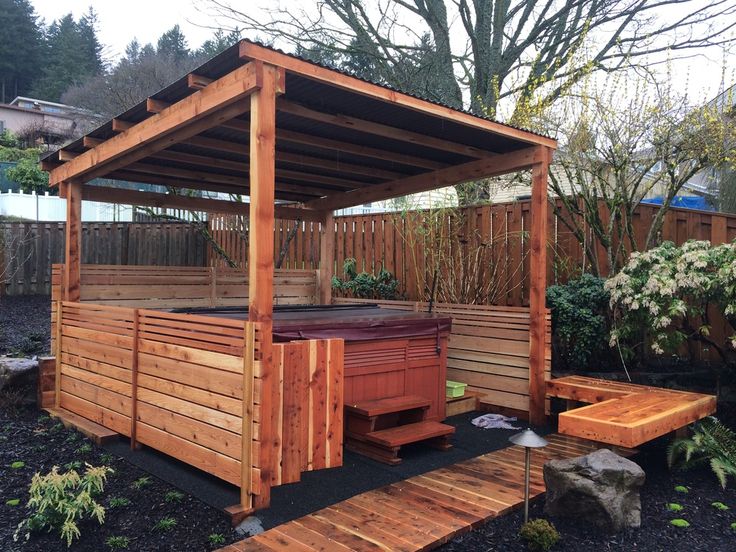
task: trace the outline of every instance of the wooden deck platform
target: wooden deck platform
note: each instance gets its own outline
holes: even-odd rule
[[[716,397],[711,395],[652,387],[579,376],[568,376],[547,381],[547,396],[592,404],[560,413],[558,421],[558,433],[624,447],[635,447],[683,427],[715,412],[716,408]]]
[[[273,528],[261,534],[223,548],[219,552],[276,551],[405,551],[430,550],[492,518],[523,505],[524,450],[516,445],[420,475],[361,494],[303,517]],[[599,444],[572,437],[551,434],[548,447],[534,451],[532,456],[531,495],[536,498],[544,492],[542,466],[547,460],[579,456],[601,448]],[[635,451],[619,448],[620,455],[631,455]]]

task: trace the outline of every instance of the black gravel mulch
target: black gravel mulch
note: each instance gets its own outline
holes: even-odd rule
[[[28,296],[0,296],[0,354],[29,356],[47,353],[50,349],[50,297],[46,295],[32,295]]]
[[[43,551],[48,552],[71,550],[85,552],[112,550],[105,542],[112,536],[129,538],[128,551],[199,551],[215,549],[240,539],[231,528],[229,519],[220,511],[205,504],[122,459],[96,446],[78,432],[67,429],[34,408],[23,408],[15,411],[0,407],[0,550],[7,552]],[[96,521],[86,521],[80,524],[81,538],[69,548],[61,541],[57,532],[34,534],[27,543],[23,538],[16,543],[12,538],[18,524],[27,514],[28,487],[35,472],[47,473],[56,464],[65,472],[65,463],[79,461],[83,467],[85,462],[97,466],[106,465],[116,470],[109,477],[103,493],[98,500],[107,510],[104,525],[98,525]],[[171,530],[158,530],[153,527],[159,520],[170,517],[177,521]],[[123,498],[131,501],[128,505],[110,508],[112,498]],[[210,543],[211,534],[222,535],[223,543]],[[142,488],[135,488],[134,483],[144,477],[148,478]],[[10,467],[12,462],[25,462],[23,467],[16,469]],[[20,505],[12,506],[6,502],[20,499]]]
[[[630,530],[614,535],[605,534],[579,521],[550,518],[543,513],[544,500],[538,501],[530,506],[530,519],[543,518],[552,521],[562,537],[559,543],[552,548],[552,552],[567,552],[640,551],[644,552],[675,551],[704,551],[717,552],[736,551],[736,531],[730,525],[736,521],[736,491],[732,480],[724,491],[709,469],[670,472],[666,465],[665,447],[666,441],[661,440],[648,447],[633,459],[645,470],[647,479],[641,493],[642,507],[642,527],[637,530]],[[492,551],[524,552],[527,548],[517,535],[523,520],[523,510],[519,510],[493,520],[439,548],[443,552]],[[677,517],[691,523],[689,528],[678,528],[669,523]],[[669,503],[679,504],[684,508],[675,514],[665,507]],[[730,510],[720,510],[712,506],[715,501],[729,506]],[[675,486],[686,486],[688,490],[687,494],[675,491]]]

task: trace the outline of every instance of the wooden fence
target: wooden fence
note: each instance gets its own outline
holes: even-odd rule
[[[335,261],[338,276],[342,275],[342,266],[345,258],[356,258],[358,271],[376,272],[383,266],[398,278],[405,299],[414,301],[428,299],[433,276],[430,260],[435,260],[439,249],[444,250],[443,279],[472,277],[468,270],[477,261],[466,256],[471,244],[487,249],[479,263],[491,267],[479,277],[495,279],[492,304],[511,306],[528,305],[530,201],[465,208],[454,221],[446,211],[440,220],[434,220],[431,233],[415,214],[385,213],[355,216],[336,217]],[[666,216],[660,239],[680,244],[689,239],[702,239],[717,244],[736,239],[736,215],[672,208]],[[317,223],[276,220],[274,257],[279,258],[283,244],[296,226],[297,230],[284,253],[282,268],[318,269],[321,226]],[[586,267],[583,246],[549,207],[548,266],[548,284],[563,282]],[[242,218],[234,215],[217,215],[210,218],[210,229],[215,239],[236,263],[244,265],[247,258],[247,225]],[[642,242],[659,207],[654,205],[639,205],[633,221],[638,241]],[[210,249],[208,253],[208,265],[223,266],[224,261]],[[454,287],[461,288],[464,283],[458,280]],[[468,302],[457,297],[453,302]]]
[[[98,304],[155,308],[234,306],[244,306],[248,305],[249,275],[241,269],[175,266],[109,265],[82,264],[81,269],[81,300]],[[274,279],[274,304],[315,304],[317,289],[316,270],[275,270]],[[61,299],[63,264],[54,264],[52,268],[52,301]]]
[[[160,223],[83,223],[82,228],[82,263],[126,265],[206,266],[206,251],[205,242],[196,226],[190,224]],[[48,222],[33,223],[0,223],[0,295],[49,294],[51,286],[51,264],[63,262],[64,242],[64,223]]]
[[[270,485],[299,481],[301,472],[342,465],[342,405],[343,340],[315,340],[273,345],[278,380],[271,397],[263,397],[254,349],[258,324],[230,319],[168,313],[150,310],[57,301],[55,310],[60,315],[54,329],[56,361],[54,407],[69,411],[241,487],[241,505],[250,507],[254,495],[262,493],[264,458],[270,458]],[[274,435],[264,435],[259,422],[266,416],[273,421]],[[262,446],[276,451],[264,456]]]
[[[524,415],[529,409],[529,352],[530,346],[529,323],[529,309],[525,307],[511,307],[440,304],[433,305],[433,312],[452,316],[452,324],[447,353],[447,379],[469,384],[467,389],[483,393],[483,401],[516,414]],[[427,312],[429,303],[404,301],[378,301],[380,307]],[[551,319],[548,311],[545,341],[545,363],[546,379],[550,378],[551,362]],[[371,300],[335,299],[335,303],[376,302]]]

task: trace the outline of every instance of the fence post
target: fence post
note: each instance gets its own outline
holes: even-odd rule
[[[56,409],[60,408],[61,376],[61,365],[62,343],[62,330],[63,308],[62,301],[58,300],[56,306],[57,319],[56,330],[56,347],[55,354],[56,358],[55,367],[55,396],[54,403]]]
[[[138,379],[138,357],[139,309],[133,309],[133,323],[131,369],[131,417],[130,440],[130,446],[133,451],[141,448],[137,442],[137,401]]]

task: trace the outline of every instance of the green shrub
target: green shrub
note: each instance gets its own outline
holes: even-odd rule
[[[675,503],[667,503],[666,508],[670,511],[675,512],[679,512],[683,510],[684,509],[682,505]]]
[[[553,524],[543,519],[535,519],[529,521],[522,526],[519,533],[520,537],[526,542],[529,549],[533,551],[545,552],[549,550],[560,540],[560,536]]]
[[[81,535],[77,522],[85,518],[96,519],[100,525],[104,522],[105,509],[94,500],[103,490],[108,474],[113,472],[107,466],[95,467],[88,465],[83,475],[74,470],[61,474],[55,466],[47,475],[34,474],[29,490],[30,496],[28,507],[34,512],[19,524],[14,536],[16,541],[22,533],[29,540],[31,532],[42,530],[59,530],[61,538],[70,546],[74,539]]]
[[[604,288],[604,280],[585,273],[578,279],[569,281],[567,284],[551,286],[547,289],[546,300],[552,314],[553,341],[555,356],[568,370],[591,370],[591,363],[601,361],[609,355],[608,341],[609,323],[608,310],[609,294]]]
[[[343,270],[345,279],[341,280],[334,275],[332,279],[332,288],[339,291],[351,293],[355,298],[374,299],[393,300],[398,298],[398,291],[399,283],[392,273],[381,267],[377,275],[375,275],[365,272],[357,273],[357,261],[353,258],[349,258],[344,261]]]
[[[20,499],[14,498],[16,499],[9,499],[6,501],[6,505],[11,506],[18,506],[20,502]]]
[[[717,501],[711,504],[714,508],[718,510],[725,511],[730,509],[727,505],[721,502]]]
[[[106,540],[106,544],[110,549],[114,550],[127,549],[130,543],[130,538],[123,536],[111,536]]]
[[[182,501],[185,495],[179,491],[173,490],[166,493],[164,497],[165,501],[169,503],[178,503]]]
[[[722,487],[726,487],[728,476],[736,477],[736,434],[729,428],[720,422],[714,417],[707,417],[696,424],[692,436],[687,438],[675,439],[668,448],[668,464],[672,467],[690,468],[708,463],[718,479]]]
[[[11,469],[19,469],[24,467],[25,466],[25,462],[21,461],[15,461],[10,464]]]
[[[690,523],[683,519],[679,518],[670,521],[670,524],[676,527],[681,528],[685,528],[690,527]]]
[[[210,544],[215,545],[224,544],[226,539],[225,539],[224,535],[217,533],[213,533],[208,536],[208,540]]]
[[[680,485],[674,487],[675,492],[685,494],[689,493],[689,489],[686,486]]]
[[[176,519],[171,517],[166,517],[159,520],[153,527],[154,530],[159,531],[168,531],[174,528],[177,524]]]
[[[140,490],[152,484],[152,479],[148,476],[142,476],[133,482],[131,485],[135,490]]]
[[[82,462],[78,460],[74,460],[63,465],[66,470],[77,470],[81,469],[82,465]]]
[[[125,497],[112,497],[108,502],[109,508],[116,508],[128,506],[131,503],[129,499]]]

